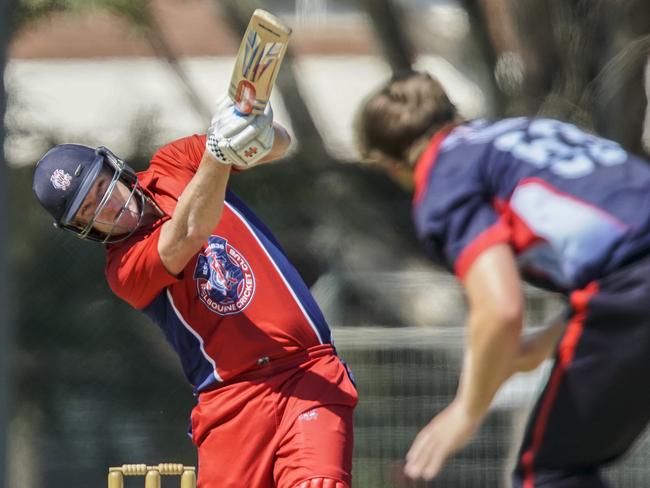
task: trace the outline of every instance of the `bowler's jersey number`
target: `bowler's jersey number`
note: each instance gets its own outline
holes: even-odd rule
[[[495,139],[494,145],[496,149],[510,153],[515,157],[539,168],[547,168],[559,176],[566,178],[578,178],[592,173],[599,165],[607,167],[623,164],[628,158],[627,153],[617,143],[600,138],[585,132],[570,124],[548,119],[536,119],[525,129],[506,132]]]

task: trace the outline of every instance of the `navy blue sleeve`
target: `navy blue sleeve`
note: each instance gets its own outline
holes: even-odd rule
[[[462,278],[464,274],[477,256],[488,247],[496,243],[508,241],[508,232],[494,208],[494,202],[485,183],[481,170],[480,161],[473,155],[464,160],[462,150],[457,149],[440,155],[435,163],[421,181],[415,181],[421,188],[414,203],[414,214],[416,230],[419,238],[434,258]]]

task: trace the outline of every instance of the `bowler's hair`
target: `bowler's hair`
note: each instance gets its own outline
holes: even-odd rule
[[[363,103],[357,116],[356,127],[358,146],[363,159],[376,162],[391,161],[403,164],[414,165],[430,137],[434,132],[458,118],[457,110],[438,81],[427,73],[414,71],[407,71],[396,74],[383,86]]]

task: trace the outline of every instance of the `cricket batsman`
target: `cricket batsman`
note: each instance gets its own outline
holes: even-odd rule
[[[288,148],[290,137],[280,125],[274,124],[270,104],[262,115],[240,115],[227,96],[218,106],[207,135],[194,135],[168,143],[154,154],[147,169],[137,174],[108,148],[66,144],[54,146],[37,163],[32,186],[40,203],[52,216],[57,227],[106,246],[106,278],[114,293],[157,323],[178,355],[185,374],[199,400],[191,415],[192,438],[198,450],[198,487],[203,488],[350,488],[353,441],[352,417],[358,396],[345,365],[336,354],[327,323],[310,292],[268,228],[226,187],[234,170],[245,170],[282,157]]]

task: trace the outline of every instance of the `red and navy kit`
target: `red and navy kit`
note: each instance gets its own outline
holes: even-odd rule
[[[107,278],[113,291],[134,307],[141,310],[162,328],[167,338],[180,357],[187,378],[199,392],[251,370],[269,361],[311,348],[331,348],[331,335],[326,321],[306,286],[266,226],[233,194],[228,191],[221,221],[201,251],[190,261],[179,276],[170,275],[160,261],[157,246],[163,217],[153,230],[131,239],[138,242],[108,247]],[[194,174],[203,154],[204,137],[195,136],[170,144],[155,154],[147,171],[138,175],[140,183],[167,215],[172,214],[178,197]]]
[[[534,285],[567,294],[572,311],[566,332],[558,348],[554,369],[527,428],[514,481],[515,487],[605,487],[597,468],[622,454],[647,423],[650,413],[650,394],[645,386],[650,368],[650,218],[650,163],[626,152],[614,142],[594,136],[570,124],[550,119],[521,117],[496,121],[475,120],[438,133],[433,137],[415,168],[414,220],[418,235],[434,258],[462,278],[478,256],[493,244],[508,243],[515,252],[523,277]]]
[[[162,226],[173,213],[179,197],[196,172],[205,148],[205,136],[194,135],[174,142],[160,149],[154,156],[147,170],[138,174],[139,183],[165,214],[153,226],[140,230],[124,242],[108,246],[106,274],[110,286],[117,295],[144,313],[161,328],[180,358],[184,373],[200,399],[192,414],[193,438],[199,449],[199,485],[203,488],[238,486],[290,487],[306,477],[322,477],[336,480],[349,487],[352,455],[352,411],[357,401],[357,394],[343,363],[336,355],[327,323],[305,284],[265,225],[232,193],[228,191],[220,221],[203,247],[178,276],[170,275],[161,262],[157,247]],[[252,429],[260,442],[241,438],[245,429]],[[250,459],[255,459],[257,469],[251,469]],[[237,453],[236,459],[230,459],[229,453]]]

